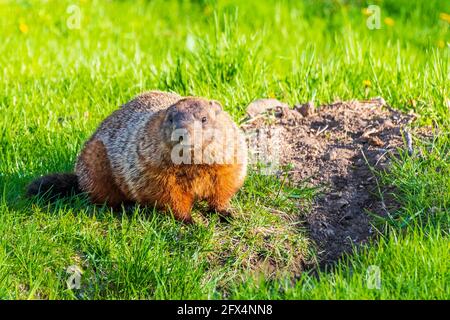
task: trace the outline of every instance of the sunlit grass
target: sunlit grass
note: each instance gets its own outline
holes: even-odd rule
[[[449,163],[449,25],[441,13],[450,13],[450,3],[445,1],[375,1],[381,8],[381,30],[369,30],[366,26],[367,2],[321,1],[244,2],[234,1],[0,1],[0,193],[0,298],[98,298],[171,298],[450,298],[448,229],[450,186]],[[23,198],[24,186],[34,177],[48,172],[71,171],[78,151],[102,119],[137,94],[148,89],[172,90],[184,95],[197,95],[218,99],[237,122],[242,119],[246,105],[258,97],[276,97],[291,104],[312,100],[318,105],[340,99],[360,99],[380,95],[394,108],[419,114],[418,124],[435,126],[438,138],[416,146],[417,156],[401,156],[390,173],[380,177],[380,183],[394,187],[401,208],[380,224],[387,226],[377,241],[316,277],[303,272],[305,264],[314,264],[315,249],[299,223],[315,192],[302,186],[283,185],[275,179],[252,172],[243,188],[232,201],[237,217],[229,224],[219,223],[217,217],[203,217],[201,205],[194,211],[197,226],[187,227],[148,208],[132,210],[122,214],[112,213],[107,208],[95,208],[78,198],[50,205],[41,202],[34,204]],[[67,290],[67,266],[77,264],[84,270],[81,290]],[[381,269],[381,290],[367,289],[366,270],[373,264]],[[79,27],[72,28],[73,10],[67,10],[73,4],[81,14]]]

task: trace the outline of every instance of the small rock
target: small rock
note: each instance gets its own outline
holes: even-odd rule
[[[336,191],[338,192],[333,192],[329,194],[331,200],[332,199],[340,199],[342,196],[342,192]]]
[[[376,136],[372,136],[370,137],[369,137],[368,141],[371,145],[379,147],[384,146],[384,142],[378,137]]]
[[[384,122],[384,128],[386,129],[390,129],[394,127],[394,126],[393,122],[389,119],[386,119]]]
[[[280,118],[287,118],[289,115],[291,110],[286,106],[278,106],[274,108],[274,111],[275,117]]]
[[[322,157],[322,158],[325,162],[326,161],[334,160],[334,157],[333,159],[331,158],[335,155],[331,152],[329,152],[325,154]]]
[[[377,103],[382,106],[387,106],[387,104],[385,100],[383,99],[385,98],[380,97],[376,97],[371,100]]]
[[[335,202],[335,203],[338,208],[341,208],[346,206],[350,203],[345,199],[341,199]]]
[[[294,107],[295,110],[299,112],[302,116],[307,117],[315,113],[315,107],[313,102],[311,101],[304,104],[296,104]]]
[[[275,109],[275,108],[279,107],[286,108],[284,107],[289,108],[288,105],[276,99],[257,99],[249,104],[247,107],[247,115],[252,118],[256,116],[269,110]]]

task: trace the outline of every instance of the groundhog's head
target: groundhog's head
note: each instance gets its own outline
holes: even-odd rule
[[[164,139],[167,144],[173,146],[184,140],[187,144],[186,138],[192,143],[194,138],[201,138],[195,135],[201,134],[204,143],[210,143],[213,137],[208,137],[204,131],[214,130],[217,126],[216,122],[218,115],[222,112],[222,108],[217,101],[203,99],[201,98],[189,97],[181,100],[167,109],[163,124]]]
[[[167,147],[169,147],[173,155],[172,159],[174,163],[202,163],[205,159],[204,155],[209,146],[208,154],[222,154],[224,146],[232,145],[232,134],[235,127],[233,123],[217,101],[194,97],[189,97],[181,100],[168,108],[162,123],[163,140]],[[179,157],[184,157],[181,161]]]

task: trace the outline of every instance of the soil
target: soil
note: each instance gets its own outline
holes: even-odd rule
[[[302,218],[310,236],[318,246],[318,258],[322,266],[331,264],[354,246],[367,242],[373,233],[371,221],[371,214],[383,216],[395,206],[395,202],[387,197],[379,197],[387,190],[380,190],[377,178],[373,170],[387,170],[392,156],[401,148],[411,151],[411,137],[407,130],[409,124],[416,117],[411,114],[404,114],[389,107],[381,97],[370,100],[360,101],[338,102],[316,108],[310,103],[298,105],[293,109],[274,99],[261,99],[254,102],[246,120],[241,126],[245,133],[267,138],[249,142],[250,150],[261,163],[261,158],[278,161],[280,165],[291,165],[288,174],[292,181],[316,187],[321,187],[321,191],[315,199],[311,209]]]

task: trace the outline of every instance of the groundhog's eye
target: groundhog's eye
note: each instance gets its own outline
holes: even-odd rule
[[[205,117],[202,118],[202,123],[205,123],[207,120],[207,118]]]

